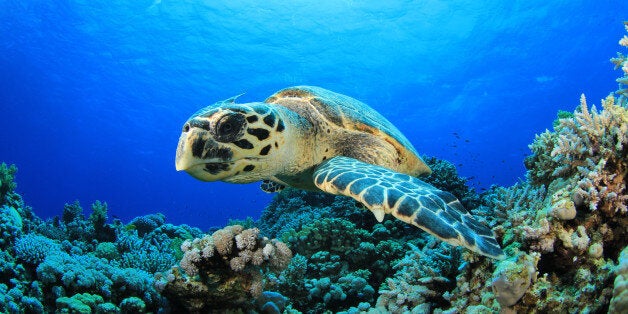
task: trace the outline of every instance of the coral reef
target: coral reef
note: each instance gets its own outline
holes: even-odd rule
[[[467,185],[467,179],[459,176],[456,168],[454,164],[448,161],[429,156],[423,156],[423,160],[432,170],[431,174],[421,179],[444,191],[448,191],[458,198],[464,207],[468,209],[476,208],[479,204],[480,201],[477,193]]]
[[[290,265],[279,277],[277,290],[289,298],[293,308],[310,313],[317,313],[325,310],[342,311],[363,303],[374,302],[375,293],[387,276],[392,275],[394,271],[390,262],[402,258],[405,253],[404,241],[422,244],[424,240],[422,231],[414,228],[408,228],[394,220],[389,219],[368,229],[361,228],[346,218],[325,218],[305,225],[299,231],[292,229],[283,234],[282,239],[289,244],[295,255]],[[370,213],[364,212],[368,219],[374,219]]]
[[[109,219],[107,203],[96,201],[87,217],[78,201],[65,205],[60,216],[44,221],[39,219],[16,192],[16,166],[0,165],[0,313],[196,313],[218,311],[276,313],[386,313],[528,313],[577,313],[628,313],[628,122],[628,58],[621,53],[611,61],[623,71],[618,92],[602,100],[601,109],[588,105],[583,95],[575,112],[560,111],[553,130],[538,135],[530,146],[532,153],[526,160],[526,179],[510,187],[495,186],[478,196],[457,173],[453,164],[434,158],[424,157],[435,173],[423,179],[457,196],[473,214],[492,227],[509,258],[495,261],[443,243],[419,230],[388,217],[381,223],[347,197],[288,189],[278,193],[257,222],[247,219],[207,234],[192,226],[167,224],[165,216],[158,213],[137,217],[128,224]],[[619,43],[628,48],[628,37],[624,36]]]
[[[624,313],[628,312],[628,246],[621,252],[616,271],[616,277],[614,283],[613,296],[610,302],[609,309],[609,313]]]
[[[142,237],[138,236],[136,229],[115,220],[111,223],[107,223],[107,204],[98,201],[93,204],[91,214],[86,218],[78,201],[65,205],[62,215],[46,221],[37,218],[14,190],[17,185],[13,182],[17,167],[0,165],[0,177],[3,187],[11,187],[3,190],[0,223],[0,229],[3,233],[2,248],[0,255],[0,313],[40,313],[56,311],[60,313],[123,313],[156,312],[167,303],[154,287],[153,272],[167,270],[176,262],[172,245],[181,237],[187,238],[201,234],[200,230],[186,226],[161,225]]]
[[[628,56],[618,51],[616,58],[612,58],[611,61],[615,66],[615,70],[621,68],[624,74],[623,76],[617,79],[617,81],[619,84],[619,88],[616,93],[618,96],[618,102],[625,105],[628,101]],[[628,36],[624,35],[619,41],[619,45],[623,46],[628,48]],[[624,24],[627,31],[628,31],[628,20]]]
[[[421,249],[411,245],[411,249],[405,257],[393,266],[396,271],[393,277],[387,278],[386,285],[379,289],[380,294],[376,302],[377,309],[384,312],[399,313],[409,312],[416,313],[427,313],[440,304],[447,303],[440,291],[448,291],[454,286],[457,267],[460,263],[460,251],[443,243],[437,244],[436,240],[432,240]]]
[[[219,310],[253,309],[254,305],[251,301],[261,296],[266,284],[264,273],[272,272],[278,272],[286,268],[292,257],[292,251],[282,242],[261,237],[257,228],[245,229],[239,225],[232,225],[216,231],[212,235],[208,235],[183,242],[181,249],[184,253],[179,265],[174,267],[164,274],[159,274],[156,285],[165,297],[169,299],[174,307],[184,309],[189,312],[196,313]],[[260,306],[265,307],[267,302],[263,302]]]
[[[17,185],[14,180],[17,169],[16,165],[9,165],[9,166],[5,163],[0,163],[0,205],[3,205],[8,202],[7,197],[9,197],[11,193],[13,193]]]
[[[484,261],[471,261],[458,276],[458,286],[447,296],[453,307],[458,310],[472,306],[481,306],[491,311],[502,310],[521,312],[537,311],[576,312],[599,312],[609,309],[614,271],[620,252],[626,248],[628,236],[628,194],[626,190],[628,162],[628,110],[619,98],[610,96],[602,101],[602,111],[588,106],[584,97],[575,113],[561,115],[555,124],[554,132],[547,131],[537,137],[530,147],[533,153],[525,162],[528,169],[527,180],[509,188],[495,187],[482,195],[482,207],[495,208],[495,215],[492,219],[507,253],[518,260],[516,264],[508,260],[502,261],[493,266]],[[466,283],[478,282],[491,282],[492,294],[487,285],[473,286]],[[466,294],[462,299],[460,293]]]
[[[625,177],[628,172],[628,162],[626,158],[628,149],[628,109],[615,104],[615,98],[610,96],[602,101],[603,110],[599,113],[594,106],[589,110],[584,96],[582,96],[579,110],[575,112],[573,117],[560,119],[554,133],[548,131],[536,137],[535,141],[530,147],[534,154],[525,159],[531,183],[538,185],[562,185],[555,193],[556,202],[575,204],[587,203],[591,210],[599,210],[611,218],[616,213],[625,214],[628,210],[626,206],[628,199],[624,192],[626,187]]]

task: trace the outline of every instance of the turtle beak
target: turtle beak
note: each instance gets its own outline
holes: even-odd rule
[[[175,162],[175,166],[177,171],[187,170],[198,164],[204,163],[202,156],[206,144],[210,137],[208,131],[209,122],[198,119],[193,119],[186,122],[183,127],[179,140],[176,153]],[[196,126],[206,126],[201,128]]]
[[[208,129],[209,123],[198,119],[193,119],[185,124],[178,143],[175,160],[175,166],[177,171],[186,171],[191,174],[199,172],[199,166],[214,163],[227,163],[231,161],[234,152],[227,146],[214,140]]]
[[[187,140],[188,138],[187,133],[182,133],[179,140],[175,160],[175,167],[177,171],[185,170],[191,167],[195,164],[195,159],[192,155],[190,149],[188,149]]]

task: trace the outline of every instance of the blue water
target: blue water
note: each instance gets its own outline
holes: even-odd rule
[[[174,169],[174,155],[182,123],[199,108],[244,92],[239,102],[260,101],[283,87],[302,84],[316,85],[357,98],[375,108],[403,131],[420,153],[450,160],[479,191],[493,184],[510,185],[524,176],[523,159],[535,134],[550,128],[558,109],[573,110],[583,92],[593,104],[618,87],[614,79],[620,75],[608,61],[620,48],[616,42],[625,32],[621,22],[628,17],[628,1],[235,1],[140,1],[22,1],[0,0],[0,161],[18,165],[17,190],[41,217],[60,215],[64,203],[79,199],[85,207],[97,199],[109,203],[109,213],[126,221],[138,215],[162,211],[171,223],[185,223],[203,228],[223,224],[230,218],[257,217],[272,196],[263,193],[257,184],[204,183]]]

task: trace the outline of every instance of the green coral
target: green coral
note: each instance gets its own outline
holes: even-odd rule
[[[615,270],[616,277],[614,281],[613,296],[610,302],[609,307],[609,313],[624,313],[628,312],[628,245],[622,251],[618,260],[618,264]]]
[[[5,248],[11,243],[18,237],[22,234],[22,230],[24,226],[23,220],[18,210],[11,206],[6,205],[2,205],[0,208],[0,248]]]
[[[280,276],[278,290],[284,295],[288,296],[294,308],[312,313],[328,310],[335,311],[349,310],[353,306],[363,306],[374,301],[374,294],[387,276],[392,275],[393,271],[390,262],[401,258],[406,251],[401,243],[406,241],[421,242],[420,231],[411,229],[415,233],[405,234],[397,228],[396,221],[388,220],[381,224],[374,225],[371,231],[359,227],[345,218],[326,218],[304,225],[299,231],[293,230],[284,234],[284,240],[288,242],[296,255],[286,271]]]
[[[89,314],[93,313],[96,309],[98,305],[104,302],[103,298],[101,296],[87,293],[81,293],[73,295],[72,297],[60,297],[56,299],[56,304],[58,313],[70,313],[74,314],[78,313],[85,314]]]
[[[479,197],[476,192],[467,185],[467,178],[459,176],[456,168],[454,164],[448,161],[436,158],[436,157],[423,156],[423,160],[432,170],[431,174],[421,179],[441,190],[451,193],[460,200],[463,206],[469,210],[479,206]]]
[[[121,313],[144,313],[146,309],[146,305],[144,301],[141,299],[137,297],[130,297],[125,299],[121,302],[119,307],[121,311]]]
[[[94,233],[94,238],[99,241],[105,241],[114,242],[116,237],[114,228],[106,223],[108,218],[107,214],[108,210],[107,203],[96,200],[91,206],[92,212],[89,216],[88,220]]]
[[[348,197],[331,195],[323,192],[313,192],[290,188],[287,188],[279,193],[277,193],[271,202],[262,212],[258,225],[262,231],[272,237],[282,237],[283,234],[291,230],[300,230],[304,225],[327,217],[346,218],[361,228],[370,228],[376,221],[368,210],[356,206],[355,201]]]
[[[115,243],[109,242],[102,242],[97,245],[95,250],[94,252],[97,257],[104,258],[108,260],[115,260],[120,258],[120,254],[117,247],[116,247]]]
[[[570,111],[559,110],[557,114],[557,119],[553,121],[553,128],[556,129],[560,124],[560,120],[563,119],[571,119],[574,117],[574,113]]]
[[[6,204],[6,197],[15,190],[17,185],[14,180],[15,176],[17,172],[17,167],[14,165],[8,165],[4,163],[0,163],[0,205]]]
[[[339,218],[326,218],[307,225],[297,232],[293,231],[284,234],[282,239],[286,242],[300,254],[304,256],[309,257],[321,250],[324,250],[344,256],[351,254],[352,251],[359,247],[360,243],[367,239],[370,235],[366,230],[358,228],[352,222]]]

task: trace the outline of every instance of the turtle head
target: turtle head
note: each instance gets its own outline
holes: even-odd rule
[[[184,123],[177,150],[175,164],[178,171],[184,170],[197,179],[204,181],[215,181],[219,180],[236,183],[247,183],[261,180],[272,176],[279,162],[270,162],[279,147],[285,143],[283,131],[285,126],[272,105],[264,103],[235,104],[235,97],[201,109]]]

